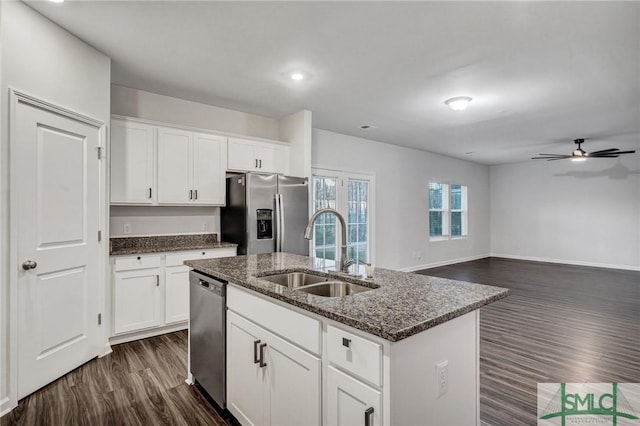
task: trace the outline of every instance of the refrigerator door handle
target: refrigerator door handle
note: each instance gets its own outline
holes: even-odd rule
[[[282,237],[281,232],[282,234],[281,223],[281,211],[280,194],[276,193],[274,197],[275,205],[275,225],[276,231],[275,229],[276,238],[275,251],[280,253],[282,246]]]
[[[284,222],[285,216],[284,207],[283,194],[277,194],[278,198],[279,208],[279,216],[278,231],[280,246],[278,251],[283,252],[283,247],[285,235],[285,231]]]

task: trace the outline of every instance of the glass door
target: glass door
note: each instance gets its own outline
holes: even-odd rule
[[[342,214],[347,224],[347,256],[361,263],[373,263],[372,248],[372,190],[373,176],[369,175],[321,169],[314,169],[313,178],[313,212],[323,208],[333,208]],[[322,214],[316,221],[312,246],[312,252],[315,257],[333,260],[339,257],[340,243],[340,230],[334,215]]]

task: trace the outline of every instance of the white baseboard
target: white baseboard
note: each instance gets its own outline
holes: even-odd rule
[[[594,267],[611,269],[615,269],[635,271],[640,271],[640,266],[623,265],[609,264],[593,262],[588,262],[571,260],[561,259],[542,258],[538,257],[528,256],[511,255],[498,253],[491,253],[490,257],[504,258],[509,259],[542,262],[564,264],[580,266]]]
[[[105,345],[104,351],[97,357],[100,358],[101,358],[113,352],[113,351],[109,342],[107,341]]]
[[[188,327],[188,323],[189,322],[186,321],[173,325],[139,331],[134,332],[122,335],[113,336],[109,339],[109,343],[112,345],[124,343],[131,341],[138,340],[159,335],[177,331],[187,329]]]
[[[14,407],[10,406],[10,402],[11,402],[9,397],[6,397],[1,400],[0,401],[0,417],[1,417],[9,413]]]
[[[412,272],[420,270],[443,266],[465,262],[486,258],[491,256],[488,254],[479,255],[463,258],[453,259],[449,260],[414,266],[400,269],[400,271],[407,272]]]

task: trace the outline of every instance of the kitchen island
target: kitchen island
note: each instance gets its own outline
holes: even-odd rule
[[[230,411],[243,424],[288,424],[449,425],[479,425],[479,355],[478,308],[507,296],[508,289],[376,268],[373,280],[363,280],[332,273],[335,262],[284,253],[273,253],[227,258],[187,261],[186,265],[205,275],[228,281],[227,352],[227,404]],[[324,297],[285,287],[265,280],[267,276],[289,272],[305,272],[362,285],[372,289],[346,297]]]

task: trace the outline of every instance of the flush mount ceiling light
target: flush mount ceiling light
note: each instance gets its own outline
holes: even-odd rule
[[[448,99],[444,102],[454,111],[462,111],[466,109],[469,104],[472,100],[472,98],[470,97],[462,96],[460,97],[456,97]]]

